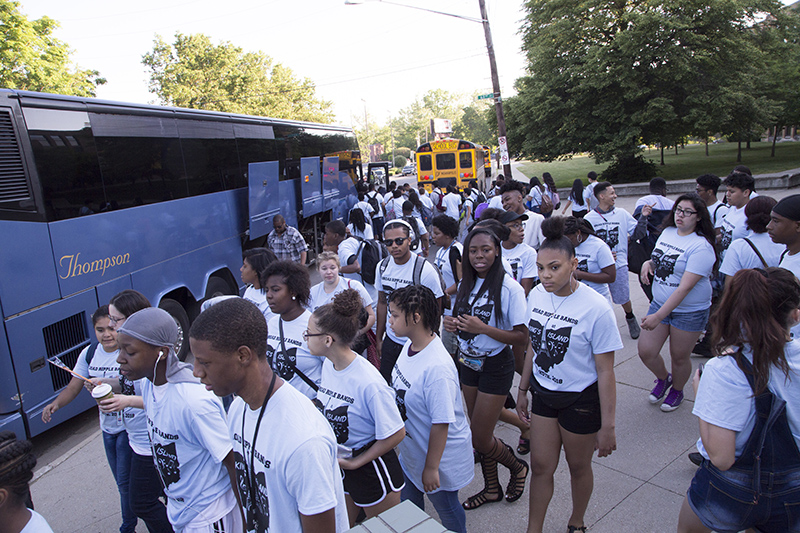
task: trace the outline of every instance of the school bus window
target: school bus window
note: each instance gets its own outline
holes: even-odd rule
[[[432,171],[432,160],[430,154],[419,155],[419,171]]]
[[[459,160],[460,168],[464,169],[468,169],[472,167],[472,154],[469,152],[463,152],[459,154]]]
[[[436,154],[436,166],[438,170],[450,170],[456,168],[456,163],[455,154],[451,153],[443,153],[441,154]]]

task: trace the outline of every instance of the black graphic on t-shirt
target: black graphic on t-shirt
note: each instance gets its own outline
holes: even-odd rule
[[[120,382],[121,387],[123,395],[135,395],[134,382],[124,377],[121,377]]]
[[[349,438],[348,405],[341,405],[341,406],[332,410],[325,410],[324,414],[326,418],[331,425],[333,429],[339,444],[344,444]]]
[[[396,389],[396,403],[402,419],[404,423],[408,418],[406,412],[406,408],[405,399],[406,389]]]
[[[542,342],[542,325],[535,320],[531,319],[529,323],[529,333],[532,345],[536,351],[536,355],[535,362],[543,371],[548,372],[555,366],[563,362],[565,354],[568,351],[571,335],[572,326],[566,326],[562,328],[545,330],[545,343]]]
[[[247,470],[244,458],[238,452],[234,451],[234,457],[238,488],[247,523],[247,530],[253,530],[257,533],[266,533],[269,528],[269,512],[268,497],[264,473],[260,472],[254,476],[256,495],[251,495],[248,486]]]
[[[177,455],[175,441],[166,445],[162,445],[158,443],[154,443],[153,445],[157,466],[164,484],[168,488],[171,484],[176,483],[180,480],[180,466]]]
[[[294,348],[288,348],[285,353],[280,349],[273,349],[273,357],[271,358],[273,370],[278,373],[279,376],[286,381],[290,381],[295,376],[296,354],[297,349],[293,347]],[[270,348],[268,345],[268,352]]]
[[[492,314],[494,305],[494,302],[489,302],[484,305],[478,306],[472,308],[472,315],[480,319],[484,323],[488,325]],[[458,336],[463,340],[468,341],[474,339],[478,334],[461,331]]]
[[[615,226],[610,228],[601,228],[595,230],[597,236],[607,243],[609,247],[613,250],[619,243],[619,226]]]
[[[721,229],[721,242],[720,244],[722,249],[725,250],[729,247],[732,241],[732,237],[733,229],[729,229],[723,225]]]
[[[312,402],[317,409],[322,413],[324,414],[324,406],[322,402],[317,398],[312,398]]]
[[[674,273],[675,265],[680,254],[674,254],[668,255],[664,254],[660,254],[657,260],[654,257],[655,269],[655,278],[665,280]]]
[[[578,270],[585,272],[588,272],[588,259],[581,259],[578,264]]]
[[[518,275],[519,265],[519,261],[517,260],[510,260],[510,263],[512,272],[512,276],[514,280],[519,281]]]

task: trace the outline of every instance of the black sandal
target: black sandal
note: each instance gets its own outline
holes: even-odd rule
[[[530,451],[530,439],[525,439],[527,438],[520,437],[518,442],[517,453],[520,455],[527,455]]]
[[[464,510],[474,510],[485,504],[499,502],[503,500],[503,493],[502,488],[498,487],[498,494],[496,499],[490,499],[486,497],[487,493],[486,489],[470,497],[465,502],[461,503]]]
[[[524,494],[526,479],[529,472],[529,467],[527,462],[521,459],[518,460],[524,465],[524,475],[521,470],[518,474],[511,473],[508,485],[507,486],[505,498],[507,502],[515,502]]]
[[[576,533],[581,532],[579,533],[584,533],[588,530],[586,526],[576,526],[568,525],[568,532],[566,533]]]

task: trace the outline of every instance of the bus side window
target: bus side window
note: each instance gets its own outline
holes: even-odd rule
[[[168,116],[143,116],[103,113],[92,113],[91,118],[103,181],[111,210],[176,199],[188,196],[183,157],[174,119]]]
[[[89,114],[83,111],[24,108],[24,114],[35,161],[38,177],[43,191],[47,220],[60,220],[98,212],[105,206],[106,202],[95,143],[89,123]]]
[[[190,196],[212,193],[246,186],[239,164],[236,142],[234,138],[233,126],[231,123],[178,119],[178,125],[187,173],[187,184]]]
[[[459,164],[461,169],[472,169],[472,156],[471,152],[461,152],[459,155]]]
[[[432,171],[432,159],[430,154],[425,154],[423,155],[419,155],[419,167],[418,171]]]

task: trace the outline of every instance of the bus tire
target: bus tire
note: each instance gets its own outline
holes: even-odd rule
[[[222,278],[218,276],[211,276],[208,281],[208,282],[203,301],[207,300],[214,297],[234,294],[234,292],[226,281]]]
[[[178,327],[178,340],[175,347],[176,352],[180,361],[185,361],[189,351],[189,333],[190,323],[188,315],[184,309],[178,301],[168,298],[164,298],[159,304],[159,308],[168,312],[174,319]]]

